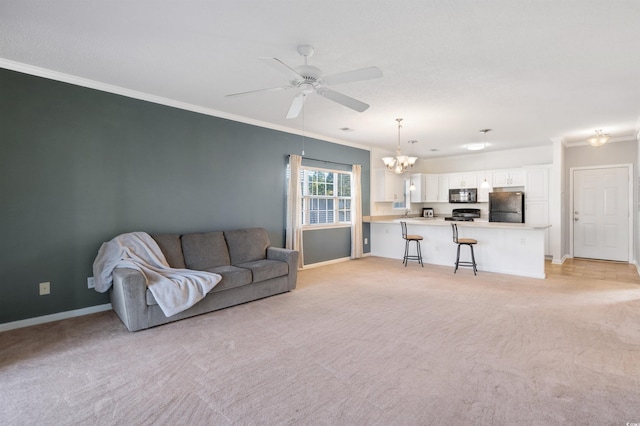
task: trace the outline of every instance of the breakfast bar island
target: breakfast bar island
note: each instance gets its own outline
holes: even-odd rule
[[[403,219],[370,220],[371,228],[371,255],[397,259],[403,259],[405,243],[402,237],[400,222],[407,222],[408,233],[422,235],[421,250],[424,263],[451,266],[455,264],[457,246],[452,239],[452,222],[457,224],[460,238],[473,238],[479,242],[475,247],[475,256],[479,271],[483,271],[545,279],[545,230],[551,226],[547,224],[536,225],[521,223],[506,223],[479,221],[469,222],[454,222],[446,221],[442,218],[416,218],[411,217]],[[470,252],[463,247],[461,253],[461,260],[470,258]]]

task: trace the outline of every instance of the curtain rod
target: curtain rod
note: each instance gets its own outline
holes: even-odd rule
[[[345,163],[337,162],[329,160],[325,160],[314,158],[303,156],[301,156],[303,161],[304,160],[306,159],[308,160],[317,161],[326,163],[330,163],[335,164],[349,166],[353,166],[353,164],[349,163]]]

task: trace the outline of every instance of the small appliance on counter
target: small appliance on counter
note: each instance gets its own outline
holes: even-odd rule
[[[524,210],[524,194],[521,190],[517,192],[493,192],[489,193],[489,222],[525,223]]]
[[[422,217],[425,218],[433,218],[434,216],[434,212],[433,208],[423,208],[422,211]]]
[[[472,208],[460,208],[458,209],[453,209],[451,217],[445,217],[444,220],[449,221],[474,221],[475,218],[481,218],[481,210]]]
[[[477,188],[463,188],[459,189],[449,189],[449,203],[477,203]]]

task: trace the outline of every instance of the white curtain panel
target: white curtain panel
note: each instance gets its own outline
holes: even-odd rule
[[[300,181],[300,177],[302,157],[298,155],[292,154],[289,157],[290,173],[287,192],[287,213],[286,238],[286,248],[299,251],[298,267],[302,268],[304,264],[303,247],[301,210],[302,206],[302,197]]]
[[[351,258],[355,259],[363,257],[363,242],[362,219],[362,207],[361,184],[361,165],[352,165],[352,179],[351,183],[352,199],[352,215],[351,238]]]

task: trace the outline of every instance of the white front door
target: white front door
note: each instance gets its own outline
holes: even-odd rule
[[[629,168],[625,167],[573,170],[573,229],[574,257],[578,257],[629,262]]]

